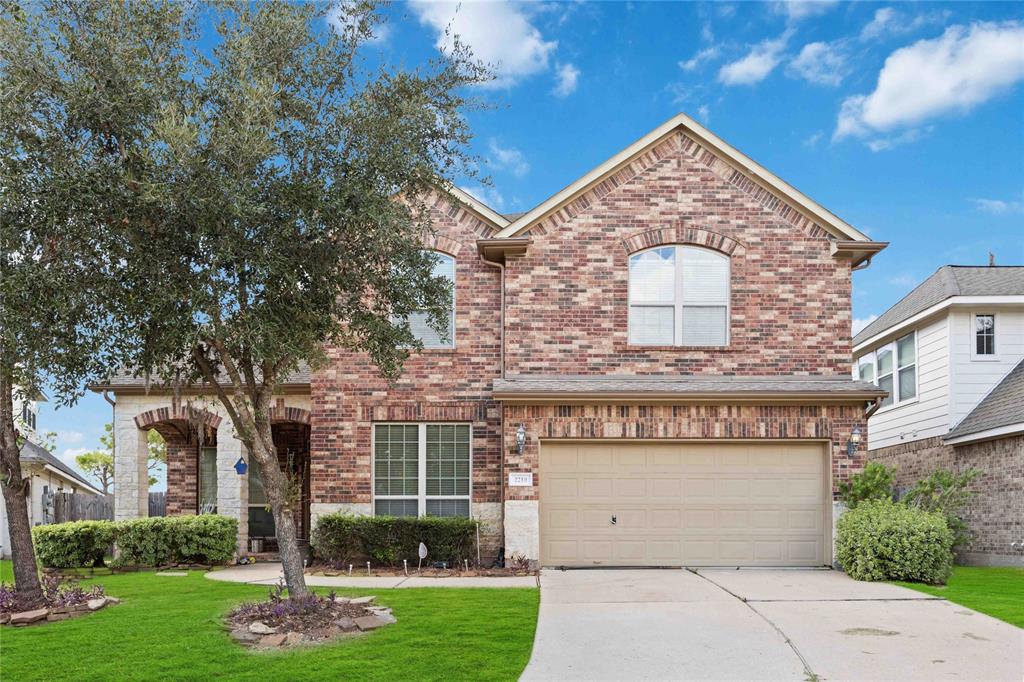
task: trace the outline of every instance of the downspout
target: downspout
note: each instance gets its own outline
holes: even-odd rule
[[[104,400],[110,404],[112,409],[111,434],[111,450],[112,461],[116,463],[116,401],[109,396],[109,391],[105,390],[102,393]]]
[[[479,256],[483,262],[499,269],[500,275],[500,301],[499,305],[500,329],[499,363],[500,371],[500,378],[504,379],[506,374],[505,360],[505,265],[501,262],[488,260],[482,252]],[[503,548],[505,543],[504,527],[505,505],[505,475],[504,471],[505,445],[504,403],[499,401],[500,439],[499,475],[500,521]]]

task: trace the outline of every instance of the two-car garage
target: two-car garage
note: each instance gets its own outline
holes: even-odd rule
[[[546,440],[541,442],[539,475],[540,515],[540,561],[545,566],[818,566],[827,563],[831,513],[830,472],[826,464],[826,445],[820,442],[780,441],[713,442],[577,441]]]

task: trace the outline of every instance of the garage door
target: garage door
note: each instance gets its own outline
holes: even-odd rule
[[[809,566],[825,564],[826,481],[825,456],[821,443],[608,443],[543,441],[541,445],[540,481],[541,563],[550,566],[634,565],[673,566],[758,565],[763,566]]]

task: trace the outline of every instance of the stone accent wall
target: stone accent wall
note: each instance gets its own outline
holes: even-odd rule
[[[586,439],[790,439],[831,441],[831,465],[834,494],[839,483],[863,468],[866,453],[862,442],[852,457],[847,455],[846,444],[855,425],[866,433],[863,405],[630,405],[598,404],[594,405],[510,405],[505,407],[505,435],[507,443],[515,443],[515,430],[523,422],[527,432],[527,443],[522,456],[511,449],[506,456],[506,465],[510,471],[534,473],[534,486],[506,488],[506,500],[538,500],[540,440],[563,438]]]
[[[752,375],[799,374],[849,375],[851,363],[851,276],[849,262],[832,258],[826,232],[778,199],[721,164],[714,155],[683,134],[668,137],[628,166],[527,231],[534,241],[524,257],[510,259],[506,277],[506,320],[508,374],[591,374],[722,373]],[[691,348],[634,346],[628,343],[628,256],[637,250],[667,243],[682,243],[715,249],[731,257],[730,346]]]
[[[1024,547],[1011,548],[1013,542],[1024,544],[1024,435],[953,447],[944,443],[937,437],[869,451],[868,458],[897,468],[897,486],[908,487],[940,468],[958,472],[973,468],[983,472],[971,486],[975,494],[965,512],[965,519],[973,537],[958,559],[964,563],[1024,566]]]

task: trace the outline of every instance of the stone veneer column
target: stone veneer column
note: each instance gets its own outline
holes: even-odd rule
[[[126,520],[148,516],[148,448],[146,431],[139,429],[135,423],[133,416],[115,409],[114,478],[114,496],[115,520]]]
[[[519,555],[535,562],[539,561],[540,552],[539,547],[539,502],[535,500],[505,500],[505,514],[504,524],[505,538],[505,550],[506,560],[515,555]]]
[[[239,475],[235,469],[235,465],[243,451],[243,443],[236,438],[234,428],[230,419],[224,418],[217,431],[217,506],[218,514],[230,517],[238,520],[238,543],[237,548],[240,553],[248,552],[248,472],[244,475]],[[245,459],[248,464],[251,458],[246,453]]]

